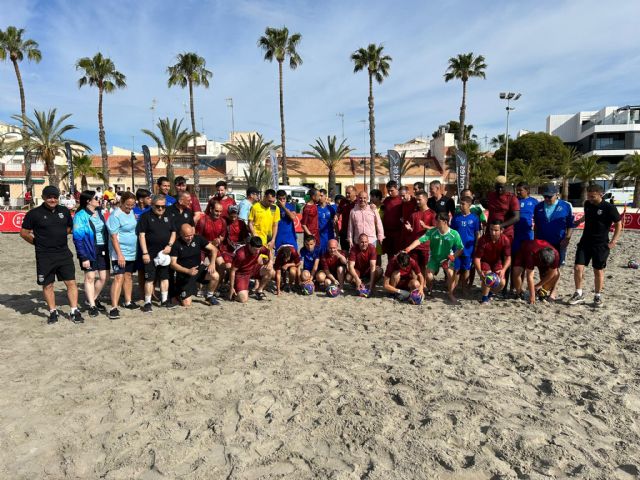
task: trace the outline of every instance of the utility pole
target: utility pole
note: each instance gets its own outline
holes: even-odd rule
[[[155,127],[155,111],[157,103],[157,101],[154,97],[154,99],[152,99],[152,104],[150,108],[151,112],[152,121],[151,130],[153,131]]]
[[[227,107],[230,109],[231,113],[231,131],[230,140],[232,144],[233,142],[235,130],[234,111],[234,106],[233,99],[233,97],[226,98]]]
[[[342,136],[342,137],[343,142],[345,138],[344,129],[344,113],[337,113],[336,115],[341,118]]]

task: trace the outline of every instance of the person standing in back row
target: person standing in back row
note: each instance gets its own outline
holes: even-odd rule
[[[574,222],[575,227],[584,221],[585,225],[582,236],[577,246],[574,271],[575,292],[569,301],[570,306],[585,302],[582,288],[584,277],[584,269],[591,261],[593,267],[595,288],[594,307],[603,307],[602,292],[604,285],[604,272],[609,254],[611,249],[615,247],[622,230],[621,216],[615,206],[603,200],[603,188],[599,185],[590,185],[587,190],[587,200],[584,204],[584,217]],[[609,233],[612,223],[614,227],[613,237],[609,240]]]
[[[429,208],[435,212],[436,214],[444,212],[451,216],[455,215],[455,202],[451,198],[444,195],[443,187],[440,181],[436,180],[430,182],[429,187],[430,196],[427,203]]]
[[[67,289],[67,295],[70,305],[70,319],[75,323],[83,323],[84,319],[78,309],[78,292],[75,277],[75,270],[72,254],[68,247],[67,237],[72,231],[73,222],[69,210],[59,205],[60,192],[55,186],[48,186],[43,189],[42,197],[44,201],[42,205],[31,210],[25,215],[20,233],[21,238],[35,246],[36,258],[37,282],[43,289],[43,294],[49,310],[48,324],[57,323],[59,316],[55,303],[54,284],[55,278],[64,282]]]

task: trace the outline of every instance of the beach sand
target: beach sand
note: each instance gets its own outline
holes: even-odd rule
[[[124,310],[120,320],[87,317],[83,326],[65,320],[47,327],[41,292],[35,283],[34,250],[16,235],[0,235],[0,261],[3,271],[0,293],[2,332],[0,339],[0,479],[160,479],[313,479],[542,479],[553,478],[638,479],[640,464],[640,271],[624,268],[630,257],[638,256],[639,234],[625,232],[609,260],[603,309],[592,308],[593,274],[588,270],[585,288],[589,304],[570,307],[562,303],[530,306],[517,300],[497,301],[485,308],[477,304],[478,290],[459,306],[446,306],[441,284],[434,299],[416,307],[386,298],[269,296],[266,301],[208,307],[202,305],[145,315]],[[564,300],[573,292],[572,268],[564,266],[559,291]],[[567,255],[572,264],[577,234]],[[58,284],[59,302],[67,304]]]

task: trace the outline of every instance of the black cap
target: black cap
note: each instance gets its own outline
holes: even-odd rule
[[[48,186],[47,186],[43,189],[42,194],[43,198],[47,198],[52,196],[54,197],[58,197],[60,196],[60,192],[58,188],[54,186],[50,185]]]
[[[182,176],[179,176],[174,179],[174,185],[185,184],[187,183],[187,179],[186,178]]]
[[[558,190],[557,186],[552,184],[548,184],[543,187],[542,191],[542,195],[545,196],[552,196],[558,194]]]

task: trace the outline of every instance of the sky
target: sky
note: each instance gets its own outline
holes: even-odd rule
[[[340,113],[344,114],[344,136],[357,154],[365,151],[368,81],[366,72],[353,73],[352,52],[371,43],[384,44],[384,52],[392,57],[389,77],[374,86],[377,152],[382,152],[419,135],[430,136],[441,124],[458,119],[462,93],[461,81],[443,82],[449,58],[468,51],[486,57],[486,79],[469,80],[466,117],[482,144],[506,129],[505,101],[498,99],[501,90],[523,93],[510,117],[510,133],[520,130],[545,131],[546,116],[639,103],[640,41],[637,32],[640,4],[637,0],[516,1],[438,0],[363,1],[185,0],[179,2],[163,0],[0,0],[0,30],[12,25],[25,29],[25,37],[38,41],[42,55],[41,63],[21,62],[28,112],[56,108],[59,113],[71,113],[70,122],[78,128],[70,136],[89,145],[99,154],[97,118],[98,89],[76,86],[81,73],[75,69],[76,60],[102,51],[126,77],[127,88],[104,97],[104,119],[108,145],[139,149],[151,140],[140,131],[151,128],[158,117],[184,118],[189,92],[178,87],[167,88],[167,68],[180,52],[193,51],[204,57],[213,75],[210,87],[195,89],[196,127],[213,140],[227,141],[231,130],[231,112],[225,99],[233,98],[236,131],[256,131],[280,144],[277,63],[265,62],[257,41],[267,26],[283,27],[303,35],[298,51],[304,62],[296,70],[284,69],[285,120],[288,155],[300,155],[317,137],[342,136]],[[0,121],[15,123],[10,116],[19,113],[19,95],[12,63],[0,62]]]

